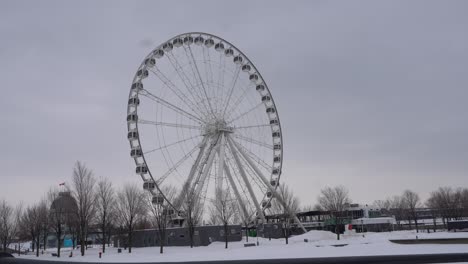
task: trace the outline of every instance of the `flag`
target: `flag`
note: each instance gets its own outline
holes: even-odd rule
[[[63,182],[58,185],[60,186],[64,186],[65,184],[65,182]]]

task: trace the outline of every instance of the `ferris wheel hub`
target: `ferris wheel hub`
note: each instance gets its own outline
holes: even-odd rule
[[[203,129],[203,135],[218,135],[225,132],[229,133],[233,133],[233,127],[229,126],[227,122],[222,118],[215,118],[207,122]]]

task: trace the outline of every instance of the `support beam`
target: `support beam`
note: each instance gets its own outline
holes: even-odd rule
[[[266,220],[262,210],[259,204],[248,179],[240,161],[240,159],[237,153],[235,148],[232,143],[229,136],[227,136],[227,140],[236,163],[240,173],[252,199],[254,203],[258,213],[264,223],[266,223]]]
[[[244,222],[248,222],[249,218],[249,215],[243,200],[239,192],[227,165],[225,164],[224,163],[224,168],[226,175],[233,190],[238,200],[240,208],[241,208],[242,212],[244,215]]]
[[[227,139],[230,145],[230,146],[235,145],[237,149],[239,152],[251,167],[272,193],[274,196],[282,205],[289,213],[294,219],[297,223],[300,228],[306,233],[307,231],[300,221],[297,217],[295,213],[291,211],[291,210],[287,205],[283,199],[278,193],[271,185],[264,175],[250,158],[236,142],[229,137]],[[231,148],[232,151],[232,147]]]
[[[195,192],[190,194],[191,195],[192,195],[197,198],[193,201],[198,201],[201,192],[207,176],[212,166],[216,152],[217,145],[218,139],[215,139],[215,141],[211,146],[209,156],[207,162],[203,168],[202,174],[194,184],[192,190],[195,189]]]
[[[186,181],[184,182],[183,187],[179,195],[176,199],[174,205],[174,207],[178,210],[180,210],[180,208],[184,200],[190,189],[191,184],[193,180],[193,178],[199,166],[200,161],[203,156],[204,153],[207,146],[208,136],[205,136],[201,144],[199,153],[198,154],[194,164],[193,164],[189,173],[189,175]]]
[[[222,132],[220,137],[220,143],[218,151],[219,161],[218,167],[218,171],[216,176],[217,180],[217,183],[216,190],[222,190],[223,186],[223,171],[224,167],[225,147],[225,137],[224,132]]]

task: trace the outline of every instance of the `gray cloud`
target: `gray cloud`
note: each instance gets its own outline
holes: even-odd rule
[[[3,114],[0,118],[2,132],[1,177],[0,196],[33,203],[49,187],[70,178],[75,160],[82,160],[98,174],[110,177],[118,184],[128,181],[141,182],[133,173],[134,165],[128,154],[125,120],[129,84],[138,64],[152,47],[179,33],[193,31],[206,31],[220,36],[234,43],[253,60],[267,80],[280,112],[285,138],[285,154],[284,181],[295,189],[304,204],[314,203],[319,190],[325,185],[344,184],[349,188],[353,199],[359,202],[368,202],[401,192],[403,188],[411,188],[424,195],[441,185],[464,186],[468,185],[468,119],[467,113],[468,83],[467,1],[255,1],[226,2],[212,1],[179,1],[173,2],[129,1],[3,1],[0,5],[0,75],[3,93],[0,102]]]

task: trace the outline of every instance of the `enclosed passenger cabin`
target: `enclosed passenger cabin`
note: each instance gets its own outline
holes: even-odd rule
[[[271,203],[267,201],[262,201],[262,207],[265,208],[270,208],[271,207]]]
[[[138,106],[140,102],[139,98],[137,97],[131,97],[130,99],[129,97],[128,104],[131,106]]]
[[[168,42],[164,44],[163,45],[163,50],[166,52],[168,52],[172,50],[173,48],[173,44],[169,42]]]
[[[137,140],[138,138],[138,132],[134,130],[132,130],[128,132],[127,136],[129,140]]]
[[[273,160],[275,162],[280,162],[281,160],[281,156],[275,156]]]
[[[266,198],[271,198],[273,196],[271,191],[267,191],[266,195],[268,197]]]
[[[214,40],[212,39],[209,39],[205,40],[205,46],[208,48],[212,47],[214,44]]]
[[[142,151],[140,147],[136,147],[132,149],[131,148],[130,154],[132,158],[137,158],[142,156]]]
[[[181,38],[177,38],[173,40],[173,45],[176,47],[181,47],[183,44],[183,40]]]
[[[250,81],[255,83],[256,82],[259,80],[259,76],[258,75],[254,73],[253,75],[252,73],[249,77],[249,79]]]
[[[224,51],[226,56],[229,57],[234,55],[234,50],[230,48],[229,48]]]
[[[275,186],[274,187],[278,185],[279,185],[279,183],[276,179],[272,179],[270,182],[271,186]]]
[[[174,215],[175,213],[174,209],[168,209],[164,208],[163,210],[163,214],[166,215]]]
[[[280,133],[281,132],[273,132],[272,135],[273,138],[279,138],[281,136]]]
[[[243,72],[249,72],[251,70],[251,66],[248,64],[244,64],[246,65],[243,65],[241,69],[242,69]]]
[[[155,57],[159,59],[160,58],[164,56],[164,51],[162,49],[158,49],[153,52],[153,53]]]
[[[204,40],[202,36],[197,36],[199,37],[195,37],[194,42],[196,45],[202,45],[204,42]]]
[[[266,112],[269,113],[275,113],[276,111],[274,107],[268,107],[267,109],[266,107]]]
[[[149,58],[145,59],[145,65],[148,67],[154,67],[156,63],[155,59],[153,58]]]
[[[127,122],[137,122],[138,118],[138,115],[134,113],[127,115]]]
[[[152,199],[152,203],[155,204],[159,204],[159,205],[163,204],[165,199],[164,198],[162,195],[155,195],[157,196],[153,196]]]
[[[241,64],[243,60],[244,59],[240,56],[235,56],[233,60],[235,64]]]
[[[148,78],[148,70],[144,69],[141,69],[137,71],[137,76],[141,78],[142,79],[146,78],[147,76]]]
[[[265,86],[262,84],[260,84],[256,86],[256,90],[260,92],[264,91],[265,90]]]
[[[136,169],[136,173],[139,174],[144,174],[148,173],[148,169],[146,165],[144,164],[139,164],[141,165],[137,165]]]
[[[272,119],[271,121],[270,119],[270,124],[273,125],[274,125],[278,124],[278,120],[276,119]]]
[[[281,150],[281,144],[274,144],[273,147],[274,150]]]
[[[155,188],[155,182],[152,180],[148,180],[144,182],[143,185],[143,189],[146,190],[154,190]]]
[[[262,97],[262,102],[267,103],[265,102],[270,102],[271,101],[271,97],[267,95]]]
[[[224,50],[224,44],[222,43],[217,43],[215,46],[215,50],[220,52]]]
[[[191,45],[193,42],[193,37],[191,36],[185,36],[183,40],[185,45]]]
[[[272,174],[275,175],[279,175],[280,169],[279,168],[275,168],[272,170]]]
[[[139,91],[143,89],[143,84],[140,82],[136,82],[132,84],[131,89],[134,90]]]

